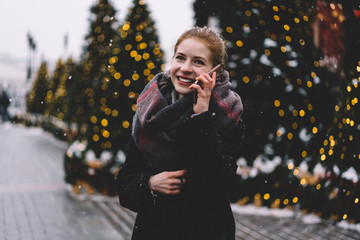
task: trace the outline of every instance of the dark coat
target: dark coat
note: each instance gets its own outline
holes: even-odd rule
[[[241,124],[230,133],[218,133],[211,112],[206,112],[202,114],[187,118],[182,125],[174,129],[174,133],[185,140],[186,144],[182,146],[188,157],[184,161],[184,168],[189,170],[181,194],[172,196],[160,195],[153,199],[148,183],[150,176],[157,174],[149,165],[146,160],[136,146],[133,139],[130,142],[129,150],[126,161],[116,177],[116,181],[120,204],[138,213],[134,227],[132,239],[137,240],[147,239],[152,240],[235,240],[235,225],[229,201],[229,193],[237,168],[236,161],[239,155],[242,130]]]

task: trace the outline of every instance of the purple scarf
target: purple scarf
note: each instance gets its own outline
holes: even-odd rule
[[[132,135],[139,150],[141,151],[151,167],[155,170],[162,171],[166,171],[181,169],[183,165],[182,163],[184,156],[184,143],[172,134],[172,126],[176,125],[180,121],[193,113],[193,94],[189,94],[173,103],[171,101],[171,93],[174,89],[170,78],[169,70],[167,72],[158,74],[149,82],[140,95],[137,101],[137,111],[134,117],[133,124]],[[228,73],[224,70],[224,74],[217,79],[216,84],[212,92],[209,109],[214,114],[215,125],[219,133],[229,132],[236,127],[239,121],[243,110],[243,106],[240,97],[234,92],[230,90],[231,84],[229,81]]]

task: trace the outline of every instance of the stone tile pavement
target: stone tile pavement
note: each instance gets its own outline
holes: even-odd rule
[[[26,128],[21,125],[0,124],[0,240],[126,240],[130,238],[136,214],[130,210],[120,207],[116,198],[110,198],[95,196],[85,200],[80,200],[78,196],[70,194],[64,181],[63,164],[63,155],[67,145],[58,141],[40,129],[36,128]],[[320,221],[313,223],[306,223],[302,217],[297,214],[291,214],[284,217],[273,215],[260,215],[253,211],[244,211],[236,206],[234,206],[234,215],[236,222],[237,239],[256,240],[264,239],[275,240],[299,240],[310,239],[343,240],[347,239],[351,240],[360,239],[360,231],[351,230],[340,227],[330,221]]]

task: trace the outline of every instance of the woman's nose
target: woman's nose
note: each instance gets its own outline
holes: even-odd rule
[[[184,62],[181,66],[181,71],[184,72],[191,72],[192,71],[191,64],[188,62]]]

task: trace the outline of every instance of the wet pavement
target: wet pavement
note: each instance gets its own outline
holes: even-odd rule
[[[56,140],[49,134],[38,128],[27,128],[22,125],[0,124],[0,240],[116,240],[129,240],[136,214],[130,210],[120,207],[116,198],[96,197],[82,200],[76,195],[70,194],[64,181],[63,162],[63,154],[68,144]],[[284,217],[269,215],[257,214],[253,211],[247,212],[236,206],[234,210],[234,216],[236,221],[237,239],[256,240],[261,239],[280,240],[284,239],[289,240],[319,239],[334,240],[360,239],[360,231],[346,229],[337,225],[331,221],[319,221],[306,223],[300,214],[289,214]]]
[[[66,144],[58,141],[38,128],[26,128],[20,125],[11,125],[8,123],[0,125],[0,240],[77,240],[102,239],[113,240],[123,239],[121,235],[114,227],[101,210],[92,201],[77,201],[68,194],[64,180],[62,160]]]

